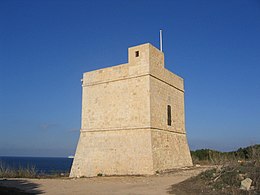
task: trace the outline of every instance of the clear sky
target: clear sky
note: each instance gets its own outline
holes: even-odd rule
[[[190,149],[209,148],[227,151],[254,144],[260,143],[260,0],[181,0],[158,1],[138,0],[125,1],[69,0],[0,0],[0,156],[66,156],[74,154],[79,135],[81,108],[81,79],[84,72],[119,64],[127,62],[127,48],[136,45],[149,42],[155,46],[159,47],[159,29],[163,29],[165,61],[166,68],[181,76],[185,79],[185,85],[186,127]]]

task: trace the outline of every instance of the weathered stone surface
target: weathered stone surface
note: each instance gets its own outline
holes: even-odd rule
[[[249,178],[247,178],[241,181],[241,185],[240,189],[247,190],[249,190],[252,183],[252,180]]]
[[[184,110],[184,94],[183,79],[164,68],[164,54],[150,44],[143,44],[128,49],[128,63],[94,71],[84,73],[82,87],[83,87],[82,102],[82,120],[80,137],[77,148],[70,175],[71,177],[84,176],[91,177],[99,174],[110,175],[126,175],[153,174],[157,171],[179,167],[188,166],[192,165],[191,158],[186,136]],[[167,106],[171,106],[171,125],[168,125],[167,112]]]
[[[240,180],[244,180],[245,178],[245,174],[238,174],[238,179]]]

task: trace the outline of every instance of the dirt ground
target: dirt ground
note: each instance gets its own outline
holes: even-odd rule
[[[36,194],[47,194],[54,195],[65,194],[86,195],[86,194],[97,195],[148,195],[146,194],[152,195],[175,194],[171,190],[171,186],[187,179],[198,174],[203,171],[211,167],[205,166],[183,169],[174,170],[170,172],[152,176],[136,176],[104,177],[86,178],[72,179],[68,178],[46,179],[0,179],[0,186],[5,186],[0,189],[0,194],[11,194],[13,193],[6,192],[4,193],[4,189],[17,188],[21,191],[14,194],[23,194],[27,193]]]

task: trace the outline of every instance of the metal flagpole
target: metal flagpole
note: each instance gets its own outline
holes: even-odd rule
[[[162,52],[163,51],[162,48],[163,44],[162,46],[162,30],[160,30],[160,51]]]

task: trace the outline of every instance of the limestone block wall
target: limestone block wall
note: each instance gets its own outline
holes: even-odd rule
[[[192,166],[192,160],[190,155],[190,151],[187,143],[187,139],[185,134],[181,134],[168,131],[164,131],[156,129],[152,129],[152,144],[153,158],[153,162],[154,170],[157,171],[165,170],[169,169],[178,168],[186,166]]]
[[[150,126],[150,100],[149,96],[150,92],[149,85],[149,79],[148,75],[140,77],[133,77],[126,79],[116,80],[108,82],[98,83],[100,84],[83,85],[82,110],[82,130],[101,130],[122,129],[141,128]]]
[[[151,63],[150,70],[150,93],[151,115],[151,133],[153,156],[153,162],[154,170],[158,171],[162,170],[169,169],[186,166],[192,166],[192,162],[186,136],[185,123],[184,95],[184,90],[183,79],[163,68],[163,70],[159,65],[155,63]],[[168,125],[168,112],[167,108],[169,105],[171,108],[171,125]]]
[[[150,93],[149,76],[146,72],[148,71],[147,66],[140,67],[130,64],[125,64],[117,66],[89,72],[84,74],[82,86],[83,90],[82,97],[82,116],[80,140],[79,140],[75,157],[70,175],[71,177],[82,176],[92,177],[100,173],[108,175],[149,174],[153,174],[153,169],[150,124]],[[142,60],[140,55],[139,60]]]
[[[182,133],[185,133],[185,129],[184,106],[184,92],[173,87],[167,83],[157,79],[158,78],[150,77],[150,88],[151,94],[150,98],[151,106],[151,126],[154,128]],[[171,126],[167,125],[167,106],[170,105],[171,107]]]
[[[92,132],[86,131],[82,131],[80,137],[77,150],[70,175],[70,177],[78,177],[82,176],[91,177],[96,176],[101,173],[107,175],[132,175],[149,174],[153,174],[153,161],[152,157],[151,134],[150,130],[146,129],[138,129],[138,130],[104,131],[96,131]]]

